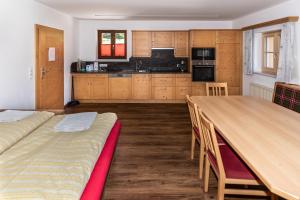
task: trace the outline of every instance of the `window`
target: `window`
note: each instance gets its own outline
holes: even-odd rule
[[[264,32],[262,35],[262,54],[263,52],[262,59],[262,73],[273,75],[276,75],[277,73],[279,56],[280,44],[281,31],[273,31],[271,32]]]
[[[125,30],[116,30],[110,31],[104,30],[106,31],[99,30],[98,33],[98,59],[126,59],[127,55],[127,35]]]

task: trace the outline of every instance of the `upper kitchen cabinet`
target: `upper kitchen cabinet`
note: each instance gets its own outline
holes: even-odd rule
[[[133,31],[132,34],[132,56],[135,57],[151,57],[151,39],[152,37],[151,32],[147,31]]]
[[[192,30],[190,33],[191,43],[191,47],[215,47],[216,45],[216,31],[197,30]]]
[[[241,31],[235,30],[225,30],[223,31],[217,31],[216,36],[216,43],[220,44],[224,43],[228,43],[235,44],[241,43]]]
[[[189,55],[189,33],[186,31],[177,31],[179,32],[175,32],[175,47],[174,51],[175,57],[188,57]]]
[[[152,48],[174,48],[174,39],[175,35],[174,32],[166,31],[154,31],[156,32],[152,32]]]

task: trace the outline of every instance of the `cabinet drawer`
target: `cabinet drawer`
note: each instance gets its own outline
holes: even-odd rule
[[[152,87],[152,98],[156,100],[168,100],[175,99],[175,87]]]
[[[191,92],[192,88],[190,87],[176,87],[176,98],[177,100],[181,100],[185,99],[186,95],[191,95]]]
[[[171,87],[175,86],[175,78],[152,78],[152,86],[159,87],[164,86]]]
[[[185,77],[186,78],[182,77],[184,78],[176,78],[176,87],[181,86],[191,86],[191,78]]]

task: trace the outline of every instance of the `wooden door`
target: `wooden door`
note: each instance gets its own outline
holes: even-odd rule
[[[91,98],[91,91],[90,80],[91,78],[87,76],[74,76],[73,79],[74,94],[74,98],[77,100],[87,100]]]
[[[151,75],[149,74],[134,74],[132,77],[132,99],[143,100],[151,99]]]
[[[175,32],[175,47],[174,51],[175,57],[188,57],[189,55],[188,51],[189,49],[189,33],[186,31],[181,31],[179,32]]]
[[[135,57],[151,57],[151,32],[145,31],[133,31],[132,34],[132,56]]]
[[[59,110],[64,108],[64,31],[56,29],[38,25],[36,25],[36,109],[42,109]]]
[[[210,31],[201,30],[197,31],[191,31],[191,46],[194,47],[215,47],[216,43],[216,31]]]
[[[174,46],[174,32],[166,31],[159,31],[157,32],[152,32],[152,48],[173,48]]]
[[[90,83],[91,99],[94,100],[101,100],[108,99],[108,75],[97,75],[91,78],[90,79]]]
[[[127,100],[131,98],[132,85],[131,80],[132,82],[131,77],[110,77],[109,80],[109,98],[113,100]]]

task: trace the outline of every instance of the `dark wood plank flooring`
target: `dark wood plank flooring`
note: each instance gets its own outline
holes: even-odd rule
[[[78,106],[66,109],[66,113],[70,113],[88,111],[96,111],[100,113],[107,112],[116,112],[123,125],[121,134],[115,155],[108,178],[103,199],[106,200],[136,200],[159,199],[188,199],[207,200],[216,198],[217,184],[216,179],[211,172],[209,193],[203,193],[203,182],[198,179],[198,165],[197,152],[195,161],[190,161],[191,127],[188,111],[185,104],[83,104]],[[195,151],[198,152],[198,146]]]

